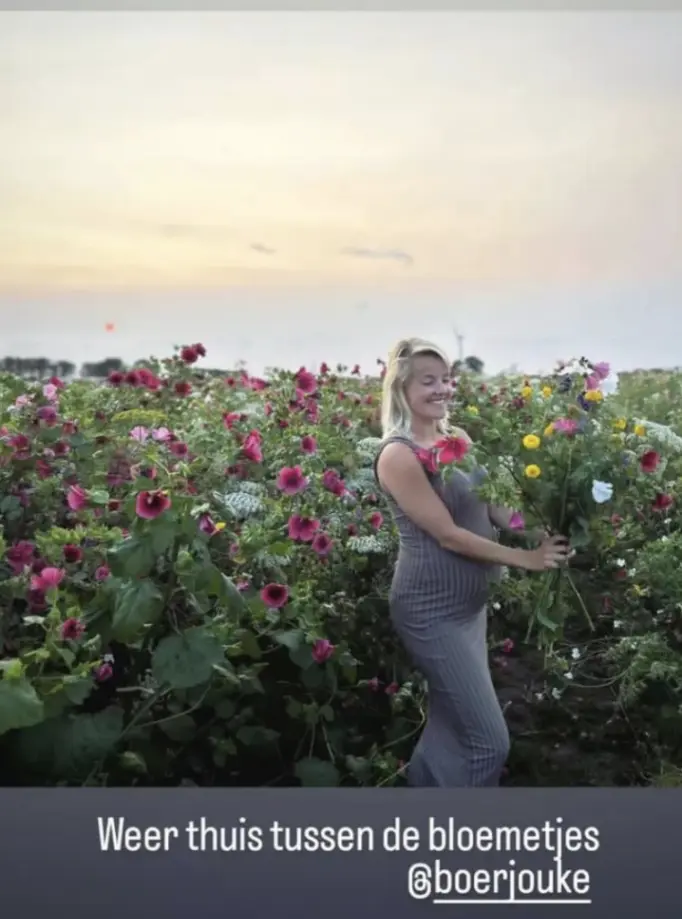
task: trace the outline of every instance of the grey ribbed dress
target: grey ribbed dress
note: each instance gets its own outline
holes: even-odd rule
[[[490,580],[499,576],[499,568],[467,558],[447,550],[403,513],[391,496],[384,491],[399,531],[400,547],[389,598],[392,622],[415,666],[421,671],[428,685],[428,718],[408,768],[408,783],[414,786],[456,787],[497,786],[509,751],[509,734],[491,678],[488,661],[486,605]],[[473,491],[471,479],[459,469],[447,480],[425,469],[425,474],[459,526],[487,539],[496,538],[487,507]],[[381,450],[390,442],[403,442],[417,452],[420,448],[406,437],[391,436],[382,442]]]

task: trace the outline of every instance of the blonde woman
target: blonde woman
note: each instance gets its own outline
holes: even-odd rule
[[[509,735],[489,671],[486,632],[489,581],[498,574],[500,565],[540,572],[564,564],[569,550],[563,537],[545,538],[539,548],[531,550],[503,547],[495,539],[495,527],[505,528],[511,512],[487,506],[474,493],[469,478],[459,470],[446,482],[421,459],[446,431],[447,406],[451,395],[450,362],[439,346],[417,339],[401,340],[391,351],[384,380],[382,408],[383,441],[375,465],[376,478],[390,505],[401,538],[390,595],[391,619],[409,655],[428,683],[428,719],[409,766],[408,781],[413,786],[462,787],[497,785],[509,751]]]

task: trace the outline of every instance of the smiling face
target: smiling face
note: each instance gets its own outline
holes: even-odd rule
[[[449,401],[451,397],[451,378],[449,369],[443,360],[435,355],[421,354],[413,358],[410,377],[405,389],[405,395],[411,412],[414,418],[427,422],[439,421],[446,417]]]

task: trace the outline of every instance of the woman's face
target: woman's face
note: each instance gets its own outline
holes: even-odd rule
[[[414,416],[426,421],[437,421],[442,419],[446,416],[451,393],[451,379],[449,369],[441,359],[432,355],[419,355],[413,359],[411,376],[405,390],[407,401],[411,411]]]

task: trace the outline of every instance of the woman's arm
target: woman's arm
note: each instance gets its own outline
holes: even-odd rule
[[[378,477],[382,486],[393,498],[405,514],[419,527],[427,533],[445,549],[464,556],[488,563],[539,571],[557,567],[567,558],[568,550],[564,540],[557,538],[548,541],[535,550],[509,548],[479,536],[457,525],[445,505],[430,485],[423,468],[412,450],[405,444],[394,442],[384,447],[377,464]]]

